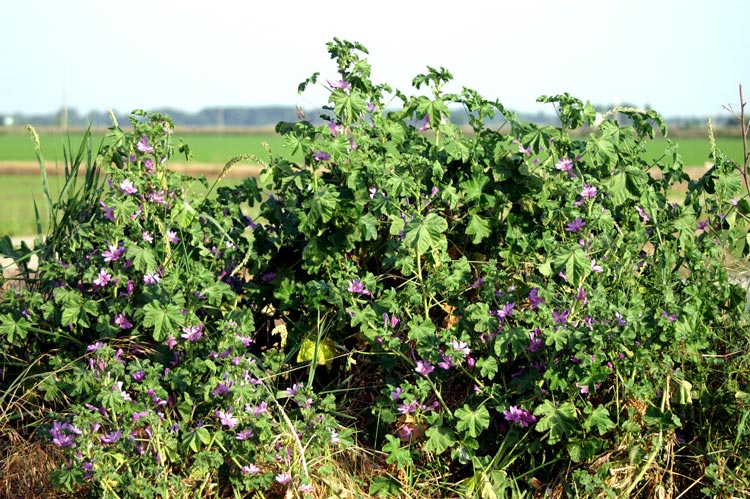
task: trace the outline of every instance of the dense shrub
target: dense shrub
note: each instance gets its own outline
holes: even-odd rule
[[[592,106],[566,94],[539,99],[556,106],[560,127],[521,123],[497,101],[488,101],[469,89],[446,94],[450,72],[432,68],[414,79],[415,97],[372,82],[363,46],[335,39],[328,47],[340,74],[323,82],[316,73],[299,87],[321,83],[331,91],[323,126],[302,121],[277,125],[290,151],[304,155],[300,165],[275,155],[260,175],[235,188],[219,188],[215,198],[191,197],[186,187],[196,180],[170,173],[161,161],[171,155],[171,122],[165,116],[136,114],[132,134],[115,127],[99,158],[108,179],[95,194],[99,210],[86,216],[43,263],[32,289],[8,293],[0,307],[4,359],[48,356],[37,372],[58,369],[38,387],[61,415],[45,432],[70,451],[71,463],[56,475],[60,485],[89,487],[106,495],[179,495],[197,491],[217,495],[256,490],[320,494],[332,471],[307,463],[347,448],[354,440],[382,452],[381,470],[368,483],[369,493],[395,496],[436,479],[448,491],[472,497],[542,493],[577,495],[675,495],[690,486],[697,494],[720,495],[748,489],[745,375],[745,293],[726,278],[725,247],[741,229],[748,206],[738,167],[724,157],[679,203],[670,197],[674,184],[688,180],[674,145],[655,164],[644,159],[645,144],[667,128],[657,113],[620,108],[598,120]],[[457,105],[471,115],[471,131],[461,130],[447,118]],[[498,114],[506,121],[499,130],[483,125]],[[12,375],[24,376],[24,361]]]

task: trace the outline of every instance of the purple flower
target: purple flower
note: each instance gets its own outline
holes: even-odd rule
[[[588,301],[587,296],[587,292],[582,288],[578,288],[576,299],[581,302],[582,302],[583,306],[587,305]]]
[[[559,159],[555,166],[556,169],[567,172],[570,172],[573,166],[573,161],[568,158],[562,158],[560,159]]]
[[[455,352],[460,353],[463,357],[467,357],[471,352],[466,342],[455,340],[450,341],[451,346]]]
[[[219,385],[212,391],[211,392],[212,395],[217,396],[221,396],[226,394],[229,393],[230,389],[234,382],[230,381],[227,383],[219,383]]]
[[[279,483],[280,484],[287,484],[291,482],[291,476],[287,473],[279,473],[279,474],[275,476],[275,481]]]
[[[376,107],[374,103],[370,102],[367,102],[366,107],[367,111],[371,113],[374,111],[375,111]]]
[[[69,423],[60,423],[59,421],[55,421],[49,432],[53,439],[53,444],[59,447],[75,447],[75,435],[81,435],[81,433],[76,427]]]
[[[238,334],[237,333],[236,337],[245,347],[249,347],[253,342],[253,339],[250,337],[248,337]]]
[[[677,316],[674,314],[669,314],[664,310],[663,310],[661,315],[662,317],[666,317],[670,322],[674,322],[677,320]]]
[[[627,322],[619,312],[616,312],[615,315],[616,321],[619,327],[620,326],[624,326],[628,323]]]
[[[133,419],[133,423],[135,423],[140,419],[145,417],[148,416],[148,415],[150,411],[147,408],[146,410],[139,412],[135,412],[132,417]]]
[[[251,406],[250,404],[245,404],[245,410],[251,413],[255,416],[258,416],[267,412],[267,402],[263,401],[259,405],[255,406]]]
[[[553,322],[563,325],[567,324],[568,316],[571,310],[567,309],[566,310],[562,312],[554,311],[552,313]]]
[[[581,229],[586,225],[584,221],[579,217],[576,217],[573,221],[568,224],[565,229],[568,232],[574,233],[579,231]]]
[[[244,474],[250,474],[254,475],[259,474],[261,470],[255,464],[251,463],[251,464],[244,466],[241,467],[241,472]]]
[[[131,375],[133,380],[140,382],[144,379],[145,375],[145,371],[143,370],[138,370]]]
[[[508,410],[504,411],[503,414],[506,420],[510,422],[519,424],[523,427],[528,427],[530,423],[536,422],[536,417],[534,416],[528,411],[524,409],[520,409],[516,406],[511,406]]]
[[[390,391],[390,396],[395,402],[395,400],[399,400],[400,398],[401,393],[403,393],[403,389],[401,387],[397,387],[395,391],[391,392]]]
[[[422,375],[427,376],[434,371],[434,367],[427,361],[420,360],[417,361],[415,371]]]
[[[121,191],[127,195],[136,194],[137,190],[134,186],[134,185],[129,179],[125,179],[120,183],[119,187]]]
[[[144,166],[146,169],[146,170],[150,172],[153,171],[154,165],[153,159],[149,158],[144,161]]]
[[[349,281],[349,285],[347,289],[348,292],[355,293],[366,296],[372,296],[372,294],[368,291],[363,283],[358,279],[353,280]]]
[[[177,243],[181,240],[180,239],[175,231],[167,231],[166,235],[169,242],[172,243]]]
[[[116,245],[108,245],[108,249],[102,252],[103,257],[105,262],[109,262],[116,261],[125,253],[125,249]]]
[[[594,198],[597,194],[597,188],[594,186],[584,185],[583,190],[580,195],[584,198]]]
[[[103,201],[99,201],[102,208],[104,218],[109,220],[111,221],[115,221],[114,211],[114,207],[107,207],[105,203]]]
[[[93,281],[94,284],[100,287],[106,286],[110,281],[112,277],[106,269],[101,269],[97,277]]]
[[[349,82],[342,80],[335,80],[333,81],[327,80],[327,82],[331,88],[336,89],[338,89],[347,90],[351,88],[351,84]]]
[[[194,325],[182,328],[183,333],[181,337],[189,341],[194,342],[198,341],[202,338],[203,334],[202,332],[203,328],[203,324],[201,323],[196,326]]]
[[[328,127],[334,137],[336,137],[341,133],[345,130],[344,129],[343,126],[338,124],[333,121],[332,121],[328,123]]]
[[[399,321],[399,320],[395,315],[391,318],[390,319],[388,313],[384,313],[384,327],[386,328],[391,327],[389,328],[394,328],[398,325]]]
[[[150,243],[154,242],[153,241],[153,236],[147,231],[143,231],[142,233],[142,237],[143,241]]]
[[[515,303],[510,302],[504,305],[502,309],[495,311],[495,313],[500,320],[502,324],[505,320],[505,319],[513,315]]]
[[[650,220],[648,216],[642,208],[638,206],[635,207],[635,208],[641,218],[644,223],[649,221]]]
[[[524,147],[523,144],[519,144],[518,147],[519,154],[520,153],[526,155],[530,155],[532,152],[532,150],[530,146],[528,147]]]
[[[87,351],[89,352],[93,352],[99,349],[104,347],[105,345],[103,342],[99,341],[87,346]]]
[[[442,360],[437,364],[439,368],[446,370],[450,369],[453,365],[453,360],[451,356],[445,355],[441,355]]]
[[[287,396],[292,397],[296,395],[301,387],[300,386],[299,384],[295,383],[292,386],[287,388],[286,391]]]
[[[121,430],[117,430],[109,433],[107,435],[100,437],[101,442],[107,444],[113,444],[117,442],[121,437],[122,436],[122,432]]]
[[[242,441],[250,439],[254,436],[253,430],[250,428],[248,428],[237,433],[236,437],[236,440]]]
[[[532,352],[536,352],[544,347],[544,343],[540,329],[536,328],[535,330],[530,333],[530,342],[527,348],[527,351]]]
[[[143,280],[145,285],[156,284],[160,282],[161,278],[159,274],[154,272],[152,272],[143,275]]]
[[[423,119],[423,125],[419,127],[419,131],[425,131],[429,129],[430,127],[430,117],[429,115],[425,115]]]
[[[594,272],[599,273],[603,272],[603,270],[601,266],[596,264],[596,259],[592,259],[591,264],[591,271]]]
[[[329,431],[331,435],[330,439],[330,443],[335,445],[339,443],[340,442],[338,432],[333,429],[329,429]]]
[[[413,402],[402,404],[400,404],[397,408],[400,414],[410,414],[415,412],[419,406],[419,403],[415,401],[411,401]]]
[[[146,153],[152,153],[154,152],[154,148],[149,143],[148,139],[145,135],[143,136],[142,136],[136,147],[139,151]]]
[[[125,330],[125,329],[129,329],[133,327],[133,325],[129,320],[124,314],[121,313],[116,315],[114,319],[114,323],[122,329]]]
[[[237,418],[232,416],[232,410],[230,409],[226,411],[221,411],[217,409],[215,412],[215,416],[220,420],[221,424],[230,428],[234,428],[238,422]]]
[[[317,151],[313,153],[313,158],[317,161],[326,161],[330,160],[331,156],[330,154],[324,151]]]
[[[530,301],[532,310],[537,310],[539,305],[545,301],[545,297],[539,297],[538,295],[539,289],[535,287],[531,289],[528,295],[529,301]]]
[[[113,384],[112,391],[119,391],[119,392],[122,397],[124,401],[132,401],[131,397],[127,392],[123,390],[122,385],[123,387],[123,382],[121,381],[117,381],[114,386]]]

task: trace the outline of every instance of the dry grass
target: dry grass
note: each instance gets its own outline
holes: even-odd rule
[[[65,463],[65,458],[61,450],[49,443],[43,442],[36,438],[25,438],[15,431],[7,427],[1,430],[0,441],[0,499],[29,499],[33,498],[48,499],[53,498],[57,499],[71,496],[52,489],[49,477],[51,471],[60,467]]]

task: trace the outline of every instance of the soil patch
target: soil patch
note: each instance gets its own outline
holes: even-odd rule
[[[169,167],[171,170],[190,175],[203,175],[210,179],[218,177],[222,170],[224,165],[201,163],[170,163]],[[34,175],[39,173],[40,169],[38,163],[33,161],[6,161],[0,163],[0,175]],[[262,169],[262,165],[235,164],[227,173],[226,178],[243,178],[251,176],[258,176]],[[47,174],[51,176],[54,175],[62,175],[64,172],[64,167],[51,164],[47,164]]]

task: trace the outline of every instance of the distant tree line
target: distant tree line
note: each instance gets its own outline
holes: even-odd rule
[[[322,122],[320,115],[326,113],[323,109],[302,110],[289,106],[243,107],[209,107],[196,112],[188,112],[172,108],[152,109],[148,110],[168,114],[180,128],[214,128],[218,130],[227,128],[273,127],[277,122],[284,121],[290,122],[306,119],[315,124]],[[107,127],[111,125],[111,120],[107,111],[94,111],[84,114],[74,109],[62,109],[56,112],[45,114],[24,114],[0,115],[0,126],[13,124],[18,125],[30,124],[37,126],[83,127],[90,123],[95,127]],[[684,129],[705,128],[707,117],[698,116],[666,117],[669,126]],[[544,112],[536,113],[518,113],[519,120],[543,125],[559,125],[556,115]],[[451,110],[451,121],[458,125],[465,125],[469,123],[468,115],[460,107]],[[728,113],[712,117],[714,125],[718,127],[735,125],[734,120]],[[116,117],[121,124],[127,124],[129,114],[117,112]],[[598,112],[605,112],[615,105],[594,105]],[[619,105],[625,107],[637,107],[626,103]],[[495,119],[498,125],[502,121]]]

